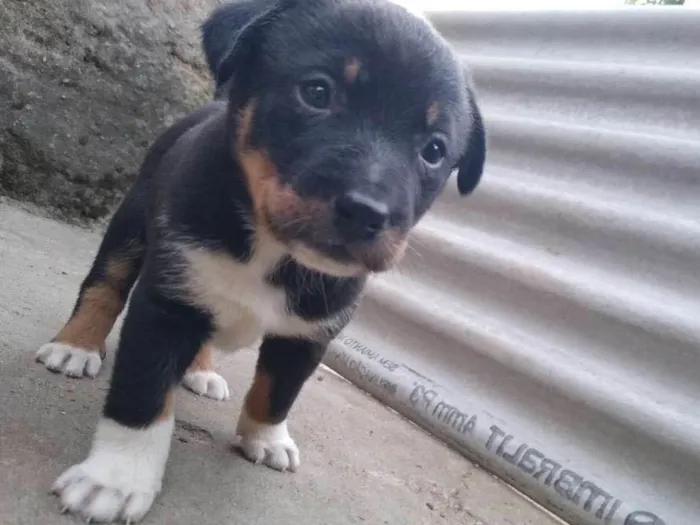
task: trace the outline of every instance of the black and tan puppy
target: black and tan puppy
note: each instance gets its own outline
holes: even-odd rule
[[[246,458],[282,470],[298,468],[299,452],[287,429],[287,415],[302,387],[320,361],[328,344],[350,320],[369,274],[388,270],[402,258],[409,232],[430,207],[454,169],[458,170],[458,190],[467,195],[479,184],[485,157],[485,139],[481,119],[466,73],[453,50],[426,21],[385,0],[248,0],[220,7],[203,26],[203,44],[221,97],[168,128],[148,151],[138,179],[109,224],[92,267],[84,281],[70,319],[53,341],[40,349],[37,357],[50,368],[74,376],[95,375],[101,366],[104,341],[131,293],[108,395],[87,459],[64,472],[53,485],[64,509],[95,521],[138,520],[146,514],[160,490],[174,426],[172,391],[187,376],[193,389],[218,398],[226,397],[226,383],[212,372],[208,348],[237,349],[262,339],[256,372],[238,422],[237,441]]]

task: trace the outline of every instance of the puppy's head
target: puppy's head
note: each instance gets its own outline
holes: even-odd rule
[[[230,52],[219,64],[218,78],[228,83],[233,146],[253,198],[257,225],[268,229],[302,265],[338,276],[387,270],[402,258],[410,231],[429,208],[456,167],[460,194],[468,195],[480,181],[485,158],[485,137],[480,113],[464,69],[453,50],[426,21],[389,2],[374,0],[265,0],[265,6],[238,33]]]

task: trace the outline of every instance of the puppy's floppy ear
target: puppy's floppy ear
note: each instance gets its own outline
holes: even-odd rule
[[[467,143],[464,151],[458,163],[457,185],[460,195],[465,196],[473,192],[478,185],[481,179],[484,167],[486,154],[486,134],[481,113],[472,87],[468,86],[467,91],[468,102],[470,110],[472,122]]]
[[[258,8],[255,13],[249,11],[246,22],[240,27],[230,27],[229,39],[231,43],[227,51],[216,66],[215,76],[217,87],[216,98],[224,94],[224,89],[230,90],[232,85],[236,86],[239,97],[246,98],[246,90],[245,79],[249,77],[250,68],[254,66],[256,55],[261,44],[267,27],[283,12],[295,6],[298,0],[258,0],[257,4]]]
[[[218,78],[217,71],[221,61],[229,51],[232,43],[245,25],[261,11],[268,0],[237,0],[223,4],[212,11],[200,27],[202,49],[210,72],[216,83],[217,87],[226,80]]]

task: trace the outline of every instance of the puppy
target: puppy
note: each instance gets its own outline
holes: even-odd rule
[[[97,375],[103,359],[105,339],[129,297],[111,382],[88,456],[65,472],[52,485],[63,509],[90,520],[135,522],[145,516],[161,488],[174,426],[173,390],[185,378],[200,373],[200,393],[226,398],[226,383],[212,371],[209,348],[238,349],[262,339],[256,370],[237,425],[237,444],[247,459],[280,470],[296,470],[300,453],[287,428],[287,417],[301,389],[323,357],[326,347],[351,319],[369,275],[391,269],[403,256],[409,233],[435,200],[455,168],[459,191],[466,196],[479,184],[485,159],[486,142],[481,116],[467,75],[454,51],[427,21],[386,0],[245,0],[219,7],[202,26],[202,44],[217,87],[216,99],[174,124],[157,138],[145,157],[138,178],[111,219],[92,266],[82,284],[71,317],[54,340],[40,349],[37,357],[49,368],[75,377]]]

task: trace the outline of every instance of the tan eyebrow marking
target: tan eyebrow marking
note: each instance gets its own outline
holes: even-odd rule
[[[438,102],[432,102],[428,107],[426,113],[426,123],[430,126],[434,125],[437,120],[439,113],[439,106]]]
[[[344,71],[344,77],[347,83],[351,84],[355,82],[360,72],[361,66],[360,60],[356,57],[352,57],[346,61]]]

